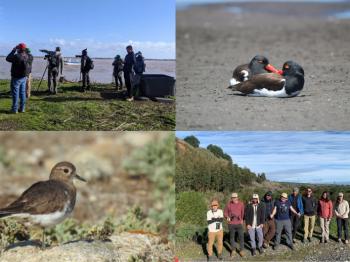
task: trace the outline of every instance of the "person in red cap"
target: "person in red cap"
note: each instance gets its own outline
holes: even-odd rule
[[[27,77],[29,73],[30,67],[28,60],[28,56],[26,52],[25,53],[26,45],[23,43],[21,43],[14,48],[6,58],[6,61],[12,63],[11,70],[11,91],[13,103],[12,108],[8,113],[11,114],[16,114],[19,112],[25,112],[26,92],[25,93],[26,83]],[[18,111],[18,102],[20,99],[20,106]]]
[[[217,237],[218,243],[218,258],[222,260],[223,258],[222,254],[221,254],[223,246],[223,229],[222,224],[224,216],[222,210],[218,208],[218,203],[215,199],[212,203],[212,210],[207,211],[208,232],[208,236],[209,240],[207,248],[208,254],[208,261],[212,261],[213,243],[214,245],[215,237]]]

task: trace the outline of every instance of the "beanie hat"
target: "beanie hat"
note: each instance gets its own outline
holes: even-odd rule
[[[30,48],[26,48],[25,50],[28,54],[29,52],[30,54],[31,50]]]
[[[56,47],[56,51],[61,51],[61,48],[60,47]]]
[[[273,195],[271,191],[267,191],[266,196],[271,196],[272,198]]]
[[[114,58],[119,58],[120,60],[121,56],[119,55],[118,55]]]
[[[132,46],[130,45],[129,45],[125,48],[128,49],[133,50]]]
[[[24,50],[26,49],[26,45],[24,43],[20,43],[20,44],[16,46],[17,49]]]

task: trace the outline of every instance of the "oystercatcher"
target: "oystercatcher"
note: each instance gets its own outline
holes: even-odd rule
[[[25,191],[22,194],[18,199],[6,207],[0,209],[0,218],[13,218],[19,222],[23,223],[27,227],[34,229],[42,229],[42,250],[45,250],[44,230],[52,227],[64,221],[70,214],[75,206],[76,196],[76,189],[73,183],[74,178],[86,182],[86,180],[76,174],[76,170],[74,165],[68,162],[60,162],[54,166],[50,174],[49,180],[37,182]]]
[[[288,61],[283,64],[283,69],[277,72],[277,74],[272,74],[266,73],[253,76],[248,80],[228,88],[232,88],[232,90],[239,91],[250,96],[275,97],[285,98],[286,97],[292,97],[296,96],[300,93],[303,88],[304,84],[304,70],[300,65],[293,61]]]
[[[264,73],[267,73],[272,72],[277,73],[277,70],[270,65],[269,61],[266,57],[261,55],[257,55],[252,59],[250,63],[241,65],[236,68],[233,72],[233,77],[230,81],[231,85],[232,86],[247,80],[251,78],[252,76]]]

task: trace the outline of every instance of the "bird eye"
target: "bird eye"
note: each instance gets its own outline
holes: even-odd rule
[[[288,69],[289,67],[289,65],[284,65],[286,66],[284,67]]]
[[[67,173],[70,171],[68,169],[64,169],[64,172]]]
[[[258,61],[261,63],[263,63],[263,60],[261,59]]]

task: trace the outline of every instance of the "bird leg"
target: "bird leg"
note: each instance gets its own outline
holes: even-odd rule
[[[44,232],[45,228],[43,227],[41,228],[42,234],[42,250],[45,250],[45,237]]]

